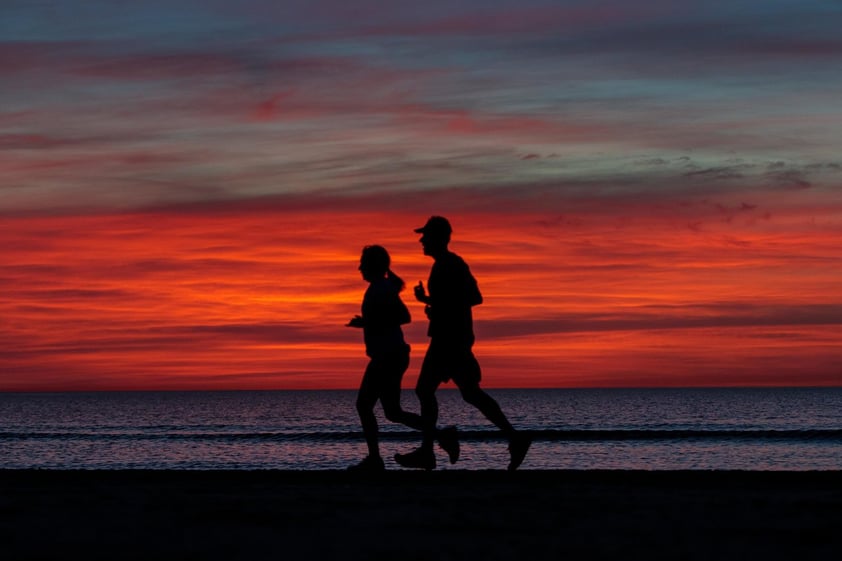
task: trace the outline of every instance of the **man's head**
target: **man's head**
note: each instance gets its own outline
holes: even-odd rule
[[[431,216],[423,227],[413,230],[417,233],[423,234],[420,239],[425,255],[434,256],[446,250],[451,237],[452,229],[448,220],[441,216]]]

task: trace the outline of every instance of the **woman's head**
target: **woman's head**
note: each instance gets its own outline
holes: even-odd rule
[[[371,273],[371,277],[378,278],[384,277],[390,266],[390,257],[386,249],[378,245],[368,245],[363,248],[360,260],[359,270],[366,276],[367,273]]]
[[[399,290],[403,288],[404,284],[402,280],[390,270],[391,259],[386,249],[379,245],[368,245],[363,248],[361,256],[359,269],[364,279],[370,282],[387,277],[396,285]]]

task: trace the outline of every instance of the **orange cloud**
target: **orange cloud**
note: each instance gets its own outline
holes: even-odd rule
[[[838,245],[841,212],[832,205],[798,208],[795,192],[787,191],[781,204],[727,204],[736,214],[726,221],[716,204],[684,204],[669,210],[640,204],[625,209],[580,201],[565,217],[511,205],[509,212],[470,208],[471,198],[440,198],[403,211],[397,201],[335,203],[321,207],[283,199],[263,205],[233,204],[120,214],[6,218],[0,239],[5,249],[0,279],[2,390],[308,388],[355,388],[365,361],[359,332],[343,326],[357,312],[365,286],[356,269],[361,246],[380,242],[392,252],[395,270],[411,284],[426,278],[431,262],[422,255],[413,230],[435,211],[450,215],[455,229],[452,248],[468,259],[487,301],[476,310],[477,350],[488,386],[837,385],[841,382],[842,304],[838,289],[842,259]],[[415,358],[404,383],[411,388],[426,344],[424,312],[407,291],[404,295],[415,319],[406,331]]]

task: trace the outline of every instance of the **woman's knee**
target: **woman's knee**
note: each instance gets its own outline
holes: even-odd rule
[[[355,406],[357,412],[362,416],[369,414],[373,414],[373,404],[369,400],[357,399]]]
[[[387,420],[391,422],[400,423],[404,415],[404,412],[400,406],[393,406],[385,407],[384,405],[383,411],[384,415]]]

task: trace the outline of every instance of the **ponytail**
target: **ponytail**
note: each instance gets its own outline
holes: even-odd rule
[[[398,292],[402,291],[405,287],[405,283],[403,279],[396,274],[389,268],[386,273],[387,279],[391,282]]]

